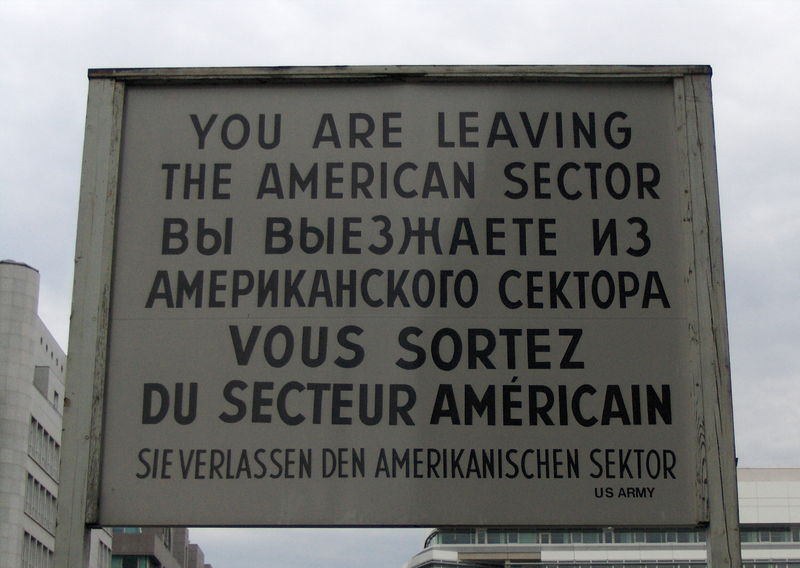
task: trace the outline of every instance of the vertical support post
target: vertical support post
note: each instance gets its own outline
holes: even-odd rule
[[[702,455],[707,485],[703,491],[707,500],[708,525],[707,544],[707,561],[711,568],[741,568],[741,558],[731,388],[724,283],[720,212],[713,123],[710,75],[688,75],[683,82],[682,94],[685,101],[685,122],[689,168],[688,184],[693,206],[694,248],[697,271],[698,336],[700,340],[701,406],[704,418],[701,443],[705,449]],[[697,212],[708,212],[704,218]]]
[[[90,80],[83,156],[69,348],[65,391],[59,495],[58,499],[55,562],[56,568],[73,568],[88,567],[90,549],[90,527],[97,522],[97,509],[99,488],[100,438],[102,421],[106,347],[111,280],[111,272],[124,85],[113,80]]]

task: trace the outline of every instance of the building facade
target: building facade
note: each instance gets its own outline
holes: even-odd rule
[[[3,259],[0,263],[0,568],[51,568],[54,563],[55,534],[65,385],[66,355],[38,315],[39,272],[26,264]],[[189,542],[188,528],[115,529],[112,554],[112,533],[103,529],[93,530],[88,568],[212,568],[204,560],[203,552],[198,546]]]
[[[680,528],[646,528],[605,527],[588,529],[532,529],[528,528],[454,529],[435,529],[426,540],[423,550],[405,564],[405,568],[700,568],[706,567],[706,535],[702,529]],[[743,565],[747,568],[800,568],[800,469],[738,469],[738,486]]]
[[[203,551],[198,545],[190,542],[187,527],[130,527],[128,528],[114,528],[112,568],[212,568],[210,564],[205,564]]]
[[[50,568],[53,564],[58,493],[60,452],[66,355],[38,316],[39,273],[34,269],[19,262],[4,260],[0,262],[0,565],[4,568]],[[92,534],[91,568],[109,568],[111,563],[111,535],[99,529]]]

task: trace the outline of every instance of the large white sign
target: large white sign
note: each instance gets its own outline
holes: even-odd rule
[[[694,524],[703,519],[699,333],[695,217],[707,215],[692,198],[682,100],[673,81],[484,81],[477,75],[458,81],[333,81],[202,84],[127,84],[122,118],[104,413],[99,514],[101,524],[258,525],[491,525]]]

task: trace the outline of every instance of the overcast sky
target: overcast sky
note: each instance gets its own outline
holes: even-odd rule
[[[796,173],[800,117],[800,1],[514,1],[263,1],[259,2],[153,1],[51,2],[0,0],[0,99],[0,256],[28,263],[41,271],[40,315],[65,348],[67,341],[88,68],[114,67],[420,64],[708,64],[712,66],[719,180],[720,185],[738,458],[742,466],[800,466],[800,341],[800,187]],[[219,530],[205,529],[191,532],[216,568],[272,567],[398,567],[422,546],[425,530]]]

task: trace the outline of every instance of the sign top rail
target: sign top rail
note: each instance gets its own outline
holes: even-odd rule
[[[111,79],[123,81],[154,83],[187,82],[298,81],[322,81],[329,80],[346,81],[407,80],[432,81],[455,81],[468,79],[472,81],[540,81],[553,79],[581,81],[619,81],[632,80],[655,81],[691,75],[712,75],[712,68],[707,65],[503,65],[497,66],[471,65],[391,66],[306,66],[245,67],[105,68],[88,70],[89,79]]]

